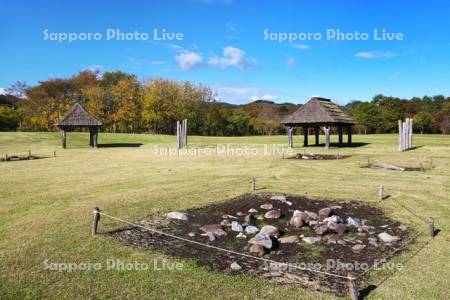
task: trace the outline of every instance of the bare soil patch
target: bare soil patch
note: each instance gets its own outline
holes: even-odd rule
[[[209,245],[248,254],[249,242],[256,235],[243,232],[248,238],[235,238],[240,233],[225,224],[224,220],[237,222],[246,228],[245,220],[249,210],[253,209],[258,211],[253,213],[253,225],[260,230],[265,226],[275,226],[278,230],[278,235],[271,237],[272,247],[265,250],[262,258],[335,274],[346,276],[349,270],[338,263],[360,265],[362,270],[353,270],[357,275],[364,272],[363,264],[370,266],[376,261],[391,255],[397,249],[402,249],[410,240],[410,231],[403,225],[387,217],[381,209],[359,202],[330,201],[289,195],[261,193],[244,195],[219,203],[182,212],[188,216],[187,220],[168,219],[163,216],[152,216],[136,222],[141,225]],[[195,260],[198,265],[207,267],[214,271],[229,273],[237,273],[244,272],[249,275],[260,276],[281,284],[292,284],[299,283],[314,290],[330,291],[339,295],[345,294],[347,289],[345,279],[308,271],[278,267],[257,259],[215,250],[155,233],[139,227],[128,227],[109,233],[128,245],[160,251],[171,256]],[[221,224],[220,228],[227,234],[218,236],[212,241],[201,229],[204,225]],[[296,210],[309,213],[312,217],[298,229],[290,223]],[[267,204],[273,206],[273,210],[279,210],[280,217],[273,219],[264,218],[268,210],[260,207]],[[346,232],[338,234],[329,228],[318,234],[318,227],[342,224]],[[328,218],[337,219],[336,222],[324,219],[323,215],[313,218],[319,211],[323,212],[323,208],[329,208]],[[385,242],[378,236],[381,232],[397,238],[396,242]],[[231,265],[235,261],[243,270],[232,270]],[[304,240],[320,237],[320,241],[310,244]],[[287,237],[296,241],[288,243],[281,243]],[[349,221],[359,221],[360,225],[351,225]],[[368,279],[366,275],[357,281]],[[337,265],[330,268],[332,261]]]

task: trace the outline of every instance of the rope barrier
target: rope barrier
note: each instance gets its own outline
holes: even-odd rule
[[[353,277],[345,276],[331,273],[307,268],[303,268],[299,266],[295,265],[291,265],[287,263],[278,262],[273,260],[253,256],[249,254],[242,253],[235,251],[218,247],[195,241],[185,238],[181,237],[158,230],[150,228],[116,217],[106,214],[102,210],[99,214],[121,222],[137,227],[162,235],[194,244],[213,249],[220,251],[229,253],[240,256],[247,257],[253,259],[275,264],[285,266],[303,271],[307,271],[333,277],[351,280],[356,279]]]

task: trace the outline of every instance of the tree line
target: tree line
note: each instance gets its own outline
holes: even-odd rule
[[[55,131],[57,123],[75,102],[79,102],[96,118],[103,123],[102,132],[174,134],[176,120],[188,119],[189,133],[195,135],[231,136],[242,135],[285,134],[285,128],[278,122],[285,116],[296,110],[300,106],[293,104],[277,104],[265,101],[259,101],[246,105],[239,106],[218,102],[214,91],[208,86],[159,78],[142,82],[134,75],[119,71],[100,73],[96,71],[85,70],[69,78],[50,79],[39,82],[36,86],[28,87],[25,82],[17,82],[7,89],[7,95],[0,95],[0,130]],[[373,133],[396,132],[397,120],[413,116],[415,131],[426,133],[450,133],[450,98],[442,96],[402,99],[377,95],[370,101],[352,101],[343,108],[360,124],[355,129],[362,132]]]

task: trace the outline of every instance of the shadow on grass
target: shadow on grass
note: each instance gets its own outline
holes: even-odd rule
[[[143,145],[142,143],[110,143],[106,144],[98,144],[97,147],[100,148],[112,148],[129,147],[127,148],[139,147]]]
[[[371,143],[359,142],[354,142],[350,145],[344,142],[340,147],[339,143],[330,143],[330,147],[337,148],[351,148],[362,147],[370,144]],[[325,143],[320,143],[322,144],[314,145],[316,144],[309,145],[306,147],[325,147]]]

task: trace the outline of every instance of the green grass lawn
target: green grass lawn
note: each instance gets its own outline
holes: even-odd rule
[[[409,225],[420,235],[410,251],[394,259],[405,266],[402,270],[394,273],[367,296],[374,299],[446,299],[450,291],[450,213],[449,191],[450,187],[450,137],[438,135],[414,135],[415,150],[402,153],[397,151],[397,135],[381,135],[353,136],[353,142],[368,143],[360,147],[324,149],[320,147],[309,147],[305,151],[317,153],[337,153],[352,156],[343,160],[321,161],[284,160],[279,156],[267,156],[262,153],[264,144],[286,146],[287,136],[255,137],[189,137],[189,149],[215,149],[216,143],[229,144],[233,148],[246,146],[259,149],[257,156],[166,156],[155,154],[155,147],[175,147],[175,136],[150,135],[100,134],[98,143],[116,146],[120,143],[127,143],[129,147],[103,147],[94,150],[88,147],[88,134],[68,133],[68,150],[60,149],[59,133],[0,133],[0,155],[27,155],[30,149],[33,155],[48,156],[47,159],[0,163],[0,299],[49,298],[196,298],[200,299],[219,298],[233,299],[252,298],[273,298],[332,299],[334,295],[315,292],[296,286],[279,286],[260,279],[214,273],[186,261],[182,271],[159,270],[133,271],[99,270],[67,272],[45,270],[43,261],[75,263],[103,263],[110,258],[130,262],[152,262],[165,256],[161,253],[130,248],[102,234],[94,238],[90,234],[93,207],[98,206],[107,213],[131,221],[137,220],[145,216],[206,205],[251,191],[251,177],[256,177],[259,191],[266,192],[271,191],[336,199],[354,199],[370,202],[381,207],[393,218]],[[396,172],[358,168],[358,160],[363,164],[368,160],[415,167],[432,159],[436,168],[426,172]],[[405,206],[423,218],[434,217],[440,232],[426,247],[418,251],[428,241],[425,224],[399,205]],[[100,233],[119,228],[124,224],[103,217],[100,223]],[[382,202],[378,202],[378,188],[382,183],[390,197]],[[378,284],[387,273],[377,272],[370,283]],[[299,147],[302,137],[294,137],[295,151],[303,153],[304,148]],[[179,260],[166,257],[171,262]]]

